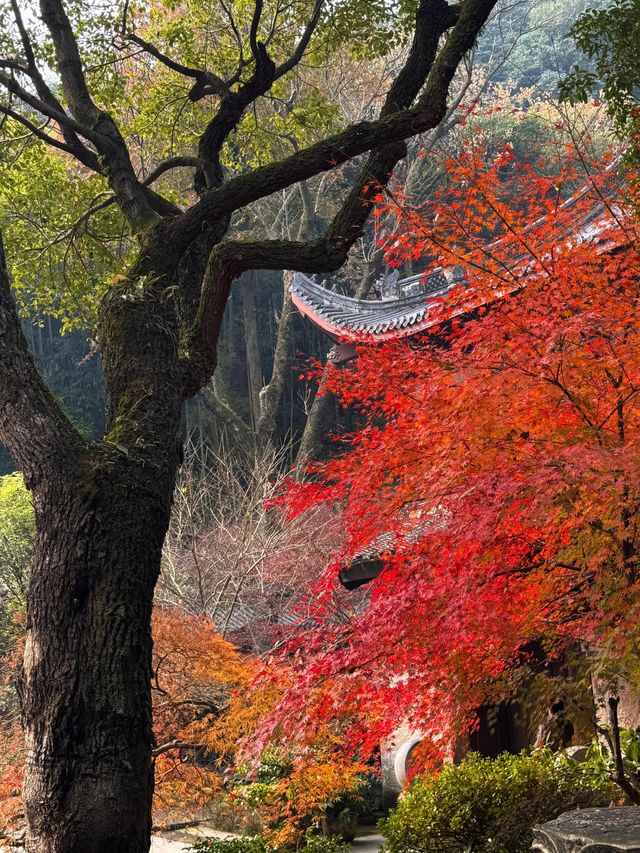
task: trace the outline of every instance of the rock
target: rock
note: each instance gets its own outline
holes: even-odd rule
[[[219,839],[229,839],[241,837],[240,836],[227,832],[217,831],[203,826],[199,826],[196,828],[187,828],[180,831],[168,833],[163,836],[157,835],[152,836],[151,853],[182,853],[189,848],[198,840],[206,838]]]
[[[587,760],[589,751],[591,748],[591,744],[585,745],[577,745],[568,747],[563,750],[564,754],[578,762],[583,762]]]
[[[534,829],[533,851],[540,853],[640,853],[640,807],[621,807],[619,808],[597,808],[580,810],[564,813],[554,820]]]

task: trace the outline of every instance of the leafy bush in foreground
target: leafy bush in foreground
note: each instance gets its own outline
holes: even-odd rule
[[[248,838],[226,839],[221,840],[211,839],[199,841],[190,849],[199,853],[276,853],[276,848],[269,847],[261,837]],[[328,837],[313,835],[307,835],[303,846],[299,849],[307,853],[349,853],[350,845],[335,837]]]
[[[303,848],[304,853],[349,853],[350,848],[350,844],[343,841],[339,838],[335,836],[328,837],[315,835],[307,835],[306,842]]]
[[[611,795],[610,783],[570,758],[543,749],[514,755],[505,753],[493,760],[472,752],[458,766],[446,765],[437,777],[418,779],[388,818],[380,823],[387,853],[516,853],[527,853],[531,846],[533,826],[554,818],[563,812],[582,807],[607,805]]]
[[[268,850],[263,840],[259,837],[245,837],[247,838],[213,839],[208,839],[199,841],[190,849],[199,853],[268,853]]]

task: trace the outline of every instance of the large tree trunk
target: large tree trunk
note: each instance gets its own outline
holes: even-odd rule
[[[0,374],[3,378],[0,428],[32,491],[36,516],[36,546],[27,606],[27,631],[20,691],[26,746],[24,791],[28,853],[148,853],[153,789],[151,690],[151,609],[181,452],[179,429],[184,374],[179,357],[176,313],[172,301],[159,299],[151,288],[143,296],[135,290],[136,277],[112,293],[102,308],[99,333],[109,406],[108,430],[102,442],[87,443],[66,419],[35,369],[14,310],[0,241]]]
[[[28,604],[28,629],[24,661],[22,702],[27,754],[24,794],[28,826],[27,850],[39,853],[145,853],[149,847],[152,796],[151,637],[150,624],[153,592],[160,566],[161,549],[168,522],[173,484],[173,472],[142,471],[118,451],[100,460],[94,459],[64,486],[52,482],[38,502],[36,553]]]

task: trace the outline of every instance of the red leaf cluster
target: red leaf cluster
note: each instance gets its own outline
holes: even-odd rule
[[[460,158],[447,164],[448,182],[438,197],[420,212],[397,206],[398,229],[388,243],[396,260],[429,256],[445,267],[462,266],[468,279],[436,308],[439,324],[427,340],[359,345],[359,357],[349,370],[334,370],[329,385],[344,403],[360,410],[365,426],[345,439],[346,451],[317,470],[313,483],[293,488],[288,496],[294,513],[324,500],[340,511],[349,544],[323,578],[324,591],[336,584],[336,570],[367,548],[378,549],[386,562],[365,603],[344,626],[326,622],[288,653],[296,677],[278,712],[289,731],[339,713],[356,719],[349,746],[365,749],[398,722],[410,719],[445,750],[481,703],[502,699],[509,690],[508,674],[522,662],[527,642],[543,639],[550,653],[576,641],[600,654],[619,658],[634,653],[640,607],[638,512],[640,508],[640,328],[638,324],[640,254],[633,203],[619,199],[620,177],[608,163],[590,164],[590,179],[569,153],[559,164],[517,167],[508,148],[492,159],[480,147],[469,146]]]

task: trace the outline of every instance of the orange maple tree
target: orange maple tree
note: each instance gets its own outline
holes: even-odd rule
[[[289,732],[342,712],[364,722],[351,730],[350,747],[367,750],[397,723],[410,718],[442,753],[447,751],[481,704],[505,699],[513,688],[509,675],[525,662],[528,643],[542,639],[550,657],[577,643],[602,660],[634,660],[640,600],[638,552],[640,511],[640,329],[638,325],[640,256],[634,203],[619,199],[620,176],[610,162],[592,164],[569,150],[557,161],[518,165],[508,147],[495,157],[473,140],[456,160],[447,161],[448,180],[439,195],[420,210],[408,209],[400,199],[380,198],[381,209],[395,212],[399,224],[388,244],[388,259],[397,264],[408,257],[465,270],[465,281],[431,308],[434,324],[428,336],[380,344],[362,339],[355,363],[333,373],[328,386],[361,416],[362,429],[340,438],[343,452],[314,471],[310,482],[292,487],[286,497],[293,513],[324,501],[340,509],[348,542],[315,591],[317,599],[335,587],[337,570],[367,548],[380,552],[385,568],[370,586],[369,604],[342,627],[318,618],[318,627],[287,662],[296,675],[276,714]]]
[[[157,813],[166,819],[178,816],[192,817],[194,812],[221,794],[224,770],[233,759],[234,736],[241,727],[241,715],[234,713],[233,732],[229,722],[220,730],[221,721],[238,702],[237,697],[247,690],[256,670],[256,662],[248,656],[241,655],[233,645],[221,637],[207,618],[190,615],[177,608],[156,608],[153,618],[154,652],[153,717],[156,746],[154,753],[156,782],[155,795]],[[257,695],[253,700],[256,715],[263,708]]]

